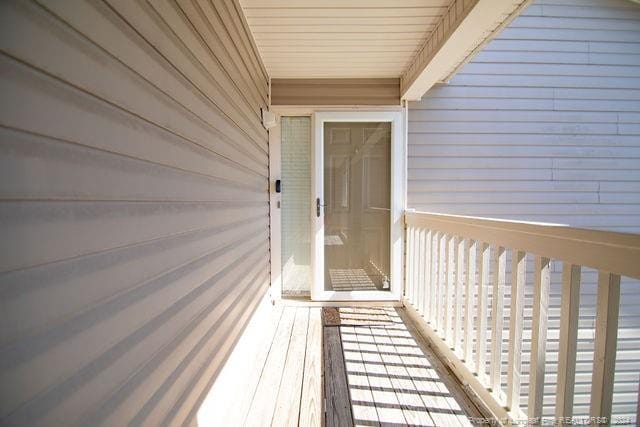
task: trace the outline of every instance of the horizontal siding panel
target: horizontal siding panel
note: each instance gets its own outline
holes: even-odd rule
[[[507,39],[552,40],[556,40],[579,41],[584,40],[584,31],[580,29],[548,28],[524,28],[508,27],[500,34],[500,38]],[[640,31],[589,30],[589,41],[599,42],[637,43],[640,38]]]
[[[636,158],[640,158],[640,147],[617,147],[543,146],[535,149],[525,146],[504,146],[498,145],[492,146],[489,141],[484,147],[480,144],[471,146],[457,145],[434,144],[428,145],[409,145],[409,156],[454,157],[469,156],[507,158],[516,157],[527,157],[531,158],[548,157],[594,157],[617,158],[623,159],[631,157]]]
[[[593,123],[569,124],[571,123],[556,123],[534,122],[529,123],[515,122],[439,122],[415,122],[411,132],[428,134],[433,133],[463,133],[486,134],[504,133],[507,134],[565,134],[588,133],[592,135],[608,135],[617,132],[618,128],[617,124]]]
[[[543,182],[533,181],[494,181],[490,182],[482,181],[452,181],[444,183],[440,182],[436,183],[418,180],[411,182],[410,187],[414,192],[426,192],[439,191],[445,186],[448,192],[472,192],[476,191],[505,192],[541,192],[545,193],[556,192],[597,192],[600,187],[599,182],[547,181]]]
[[[5,155],[0,158],[0,199],[26,199],[124,201],[257,201],[268,202],[264,180],[252,183],[242,181],[248,178],[246,174],[238,173],[236,169],[230,168],[230,175],[225,177],[212,177],[86,147],[6,129],[0,129],[0,143],[4,147]],[[93,176],[92,180],[86,180],[86,176]]]
[[[615,112],[577,112],[555,111],[534,111],[530,110],[522,111],[500,111],[499,116],[495,111],[471,110],[424,110],[417,108],[409,110],[409,120],[413,122],[433,122],[437,123],[444,122],[484,122],[489,121],[493,123],[513,122],[534,123],[538,122],[553,123],[585,124],[590,125],[598,123],[615,123],[633,120],[640,122],[640,118],[626,117]]]
[[[553,110],[553,102],[548,99],[503,99],[498,103],[491,99],[467,98],[449,98],[445,99],[439,98],[433,98],[423,104],[422,109],[441,109],[445,108],[454,110],[459,109],[471,110],[478,109],[482,110],[490,108],[497,110],[516,110],[520,109],[529,110]]]
[[[599,203],[599,198],[597,193],[581,192],[576,193],[570,192],[559,192],[548,194],[543,192],[537,193],[531,193],[513,194],[505,192],[500,193],[486,192],[456,192],[452,193],[443,191],[441,192],[430,192],[427,196],[429,203],[471,203],[479,197],[482,197],[485,203]],[[640,220],[635,223],[640,226]]]
[[[469,168],[465,169],[408,169],[408,179],[411,180],[423,179],[428,180],[466,180],[470,179],[501,180],[508,179],[531,180],[550,180],[552,177],[552,170],[538,169],[523,170],[517,169],[479,169]]]
[[[163,127],[143,120],[130,113],[90,97],[75,89],[63,85],[36,72],[21,67],[9,73],[10,68],[2,67],[4,79],[0,80],[0,89],[15,101],[10,105],[0,104],[3,126],[103,150],[199,173],[210,176],[236,175],[241,172],[246,179],[256,183],[266,181],[267,167],[246,157],[243,163],[238,163],[230,152],[228,157],[226,151],[216,152],[216,137],[204,135],[202,141],[190,140]],[[9,63],[13,67],[18,65]]]
[[[551,28],[595,30],[637,31],[640,24],[640,19],[636,12],[634,20],[630,15],[627,19],[605,17],[607,12],[600,9],[601,15],[595,18],[575,16],[558,17],[551,14],[543,6],[543,15],[546,19],[540,19],[536,17],[523,16],[511,24],[509,28]]]
[[[497,75],[486,74],[479,80],[477,74],[465,74],[461,73],[456,76],[456,83],[462,85],[495,86],[504,86],[509,87],[516,86],[568,88],[602,88],[625,89],[640,89],[640,79],[637,75],[629,77],[615,77],[601,78],[604,76],[574,76],[552,75],[530,75],[532,74],[512,75],[505,74]]]
[[[448,82],[433,88],[418,102],[409,105],[408,176],[408,206],[418,210],[451,214],[551,223],[640,234],[640,5],[625,0],[536,0]],[[633,424],[637,413],[640,349],[639,282],[623,278],[613,405],[614,415],[630,415]],[[581,294],[574,414],[588,415],[590,401],[597,278],[593,271],[583,271]],[[544,415],[553,417],[555,408],[561,277],[561,265],[552,265]],[[521,404],[526,413],[530,353],[533,264],[529,256],[525,294]],[[503,360],[508,359],[508,330],[503,335]],[[510,288],[507,284],[506,298],[510,298]],[[503,363],[503,380],[508,367]]]
[[[482,63],[471,63],[466,66],[461,74],[488,74],[499,75],[504,74],[511,75],[515,74],[524,75],[555,75],[578,76],[613,77],[637,77],[639,68],[631,66],[620,66],[592,65],[588,67],[583,67],[579,65],[568,65],[547,63],[541,64],[530,64],[510,63],[504,64]],[[640,31],[637,36],[640,37]]]
[[[561,52],[571,53],[590,52],[590,42],[586,41],[547,40],[526,40],[528,39],[517,40],[502,39],[499,34],[496,39],[492,40],[479,54],[480,55],[490,52],[507,51],[517,54],[522,54],[534,52],[546,53]]]
[[[150,241],[89,255],[3,274],[2,307],[9,319],[17,319],[21,313],[27,312],[31,313],[28,319],[23,319],[19,322],[4,322],[0,327],[0,342],[2,346],[18,341],[21,335],[31,335],[53,323],[60,323],[66,318],[117,294],[166,273],[199,257],[204,253],[229,245],[240,235],[250,235],[258,233],[265,227],[265,220],[259,216],[247,219],[240,219],[226,226],[195,230]],[[86,283],[92,283],[96,286],[87,288]],[[121,279],[113,281],[114,276]]]
[[[544,147],[561,145],[568,149],[572,148],[574,150],[584,147],[588,148],[595,147],[606,149],[606,147],[627,147],[634,151],[637,146],[637,137],[630,135],[604,135],[570,134],[557,135],[553,134],[520,134],[515,138],[509,134],[462,134],[458,133],[444,134],[431,134],[415,133],[411,131],[412,127],[409,127],[410,141],[409,150],[418,149],[420,145],[427,142],[435,144],[454,145],[485,145],[525,147],[529,146]],[[616,157],[625,157],[625,155],[615,155],[615,151],[608,150]],[[529,150],[532,156],[537,156],[537,151]],[[618,130],[624,125],[619,125]]]
[[[8,271],[56,261],[89,253],[111,249],[181,232],[228,224],[239,218],[248,217],[257,212],[267,215],[266,204],[255,202],[236,202],[232,203],[216,202],[79,202],[75,203],[57,202],[7,202],[0,203],[0,216],[8,239],[16,243],[14,247],[2,247],[0,271]],[[127,229],[127,234],[117,231]]]
[[[0,396],[0,425],[192,424],[200,403],[269,285],[268,210],[268,135],[261,123],[260,110],[268,105],[268,79],[237,3],[225,0],[154,4],[109,0],[105,2],[64,3],[7,1],[0,6],[0,90],[4,94],[0,107],[0,222],[8,245],[0,246]]]
[[[506,167],[511,168],[550,169],[553,165],[552,159],[511,158],[506,165],[503,159],[496,158],[458,157],[449,158],[433,157],[413,157],[408,160],[408,165],[409,169],[465,169],[474,168],[501,169]]]
[[[640,12],[627,4],[620,8],[606,7],[601,7],[602,5],[595,4],[590,6],[580,7],[546,4],[541,6],[542,15],[549,17],[580,18],[595,18],[600,19],[604,16],[610,19],[617,19],[640,20]]]

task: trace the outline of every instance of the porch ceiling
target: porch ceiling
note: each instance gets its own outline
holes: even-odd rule
[[[273,78],[344,78],[399,77],[405,72],[418,52],[449,7],[452,0],[239,0],[268,73]]]

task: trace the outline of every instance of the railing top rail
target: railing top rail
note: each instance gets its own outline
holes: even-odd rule
[[[564,225],[481,218],[413,211],[406,211],[405,216],[406,225],[422,227],[495,245],[523,251],[554,259],[634,278],[640,279],[640,234],[625,233],[575,228]]]

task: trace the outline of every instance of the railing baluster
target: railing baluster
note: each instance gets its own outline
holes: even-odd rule
[[[530,372],[529,385],[528,408],[528,417],[531,419],[539,419],[542,417],[545,373],[547,331],[550,279],[550,259],[545,257],[535,256],[535,270],[533,304],[532,335]]]
[[[594,359],[591,395],[590,417],[603,417],[607,421],[595,425],[610,425],[612,412],[612,401],[617,344],[618,320],[620,296],[620,276],[615,274],[600,271],[598,280]]]
[[[446,234],[441,234],[439,243],[440,249],[440,254],[438,270],[439,295],[437,305],[438,312],[437,327],[438,333],[442,336],[445,326],[444,322],[445,316],[445,311],[444,302],[446,298],[446,284],[447,250],[447,244],[448,238]]]
[[[477,309],[478,315],[478,325],[476,337],[477,348],[476,353],[476,372],[479,376],[480,380],[484,382],[486,378],[486,338],[487,318],[486,313],[487,309],[490,266],[490,246],[486,243],[480,243],[479,274],[479,280]]]
[[[513,251],[512,258],[511,302],[510,311],[509,346],[509,352],[507,378],[507,407],[515,413],[518,413],[520,397],[521,375],[522,336],[523,320],[524,295],[526,276],[526,256],[525,252],[519,251]]]
[[[472,365],[473,337],[472,339],[474,324],[473,325],[474,317],[473,311],[474,299],[474,290],[476,282],[476,242],[471,239],[467,239],[466,250],[466,279],[465,306],[464,349],[463,356],[465,361],[472,371],[473,370]]]
[[[496,247],[496,256],[494,262],[494,274],[491,317],[492,323],[491,346],[492,344],[492,360],[490,372],[491,378],[491,386],[495,397],[499,400],[500,396],[501,382],[502,350],[503,316],[504,294],[506,267],[506,252],[504,247]]]
[[[412,244],[413,248],[413,264],[412,279],[413,283],[412,294],[412,300],[414,305],[417,306],[417,294],[419,286],[419,282],[418,277],[420,261],[419,254],[418,246],[419,238],[421,227],[417,227],[414,231]]]
[[[424,243],[425,247],[425,252],[426,256],[424,260],[425,265],[424,284],[424,292],[421,301],[422,305],[423,315],[425,318],[429,318],[429,309],[430,307],[429,302],[432,294],[431,290],[432,286],[431,277],[431,268],[432,246],[432,234],[431,230],[427,230],[425,237]]]
[[[459,237],[456,249],[457,249],[456,266],[456,286],[454,300],[454,323],[453,344],[456,351],[462,354],[462,316],[463,294],[464,272],[465,248],[466,240]]]
[[[442,267],[440,270],[441,299],[439,303],[442,305],[442,310],[440,310],[440,334],[446,341],[447,335],[447,317],[449,314],[449,309],[447,306],[447,300],[449,296],[449,290],[447,286],[449,282],[449,247],[451,242],[449,241],[450,237],[446,234],[442,240],[442,257],[440,260],[440,266]]]
[[[561,302],[558,370],[555,414],[557,418],[571,417],[573,413],[573,406],[578,328],[580,288],[581,267],[567,263],[563,263],[563,272]]]
[[[414,227],[408,224],[406,231],[406,256],[405,275],[406,279],[405,284],[405,296],[412,304],[414,303],[413,296],[413,279],[412,275],[414,262],[413,261],[413,255],[415,252],[413,245],[413,237]]]
[[[425,283],[426,285],[425,270],[426,257],[424,241],[426,237],[426,229],[422,228],[421,227],[417,242],[417,246],[416,250],[418,254],[418,261],[419,259],[417,278],[417,288],[415,296],[416,303],[415,305],[418,310],[420,314],[424,316],[424,311],[422,305]]]
[[[445,305],[444,338],[451,347],[453,335],[452,331],[453,299],[453,295],[455,288],[457,257],[457,239],[455,236],[451,236],[448,241],[447,270],[446,296]]]
[[[432,272],[433,294],[431,301],[431,311],[430,322],[436,330],[438,327],[439,305],[438,301],[440,293],[439,278],[441,251],[440,239],[441,237],[439,232],[436,232],[433,240],[434,256],[432,262]]]

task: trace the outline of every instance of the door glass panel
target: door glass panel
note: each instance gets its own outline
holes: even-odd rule
[[[387,122],[324,122],[324,264],[325,290],[346,291],[390,290],[389,272],[390,268],[390,208],[391,124]]]
[[[282,291],[283,295],[309,295],[311,283],[311,254],[310,241],[311,219],[311,152],[310,117],[281,117],[281,258],[281,267]]]

